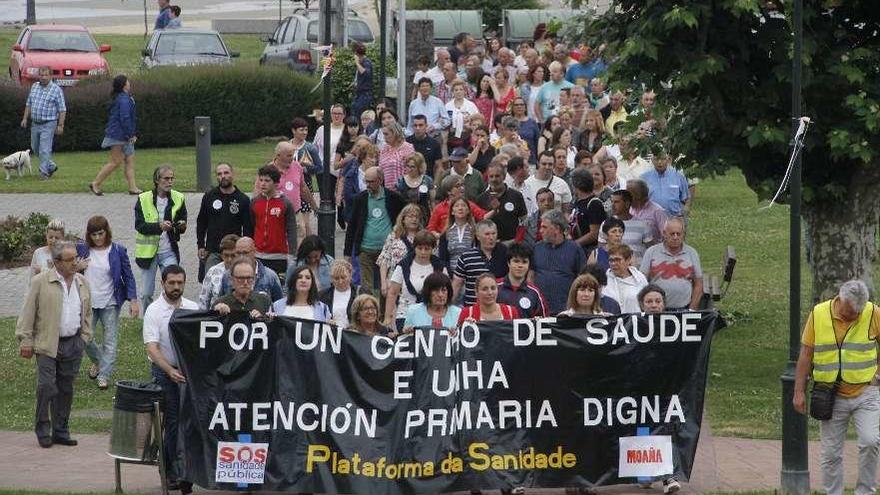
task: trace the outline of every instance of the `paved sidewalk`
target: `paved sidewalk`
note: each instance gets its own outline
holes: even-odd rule
[[[136,197],[125,194],[106,194],[101,197],[86,194],[0,194],[0,219],[10,215],[25,217],[32,212],[43,212],[64,222],[68,231],[83,236],[88,218],[99,214],[108,218],[113,234],[113,241],[121,243],[127,248],[136,280],[140,287],[140,271],[134,261],[134,208]],[[197,280],[198,266],[196,243],[196,220],[202,197],[202,193],[186,193],[186,202],[188,213],[188,227],[180,242],[182,262],[188,276],[184,296],[196,301],[200,287]],[[18,315],[21,307],[28,280],[28,266],[9,270],[0,270],[0,287],[14,289],[0,291],[0,317]],[[341,255],[344,239],[344,231],[336,230],[336,253]],[[162,290],[157,274],[156,295]],[[317,232],[316,219],[313,215],[313,232]],[[120,315],[127,316],[127,310]]]
[[[48,450],[38,447],[33,433],[0,431],[0,445],[5,446],[0,453],[0,488],[68,492],[109,492],[114,490],[114,472],[112,459],[105,454],[109,444],[109,436],[105,434],[73,435],[80,442],[78,447],[54,446]],[[683,484],[682,493],[691,493],[775,490],[779,487],[781,444],[777,441],[713,437],[709,425],[704,425],[691,482]],[[128,492],[159,493],[160,489],[157,468],[150,466],[122,465],[123,489]],[[846,442],[845,463],[846,487],[855,485],[857,450],[855,442]],[[810,442],[810,469],[812,490],[820,489],[821,478],[818,463],[818,442]],[[627,493],[647,495],[662,493],[658,483],[653,490],[641,489],[633,485],[621,485],[599,489],[603,493],[623,494]],[[527,491],[531,494],[563,495],[561,490],[540,489]]]

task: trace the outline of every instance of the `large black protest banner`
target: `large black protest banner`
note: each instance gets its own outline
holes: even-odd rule
[[[309,321],[278,317],[270,322],[251,321],[244,313],[218,319],[214,313],[177,311],[171,323],[172,339],[187,380],[181,403],[180,436],[184,452],[183,478],[207,488],[332,493],[421,494],[492,488],[588,486],[635,482],[638,477],[671,474],[689,477],[699,436],[712,335],[724,323],[715,312],[701,312],[466,323],[452,336],[445,330],[424,328],[397,340],[368,336]]]

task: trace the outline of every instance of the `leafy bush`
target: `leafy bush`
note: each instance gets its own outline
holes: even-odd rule
[[[24,238],[28,245],[33,246],[41,246],[45,241],[46,233],[46,229],[51,219],[49,215],[39,212],[32,212],[21,224],[21,230]]]
[[[264,136],[286,134],[292,117],[310,113],[320,99],[320,92],[309,93],[315,82],[315,78],[291,72],[285,68],[265,67],[248,64],[239,64],[231,66],[210,66],[161,68],[132,75],[132,93],[136,101],[138,117],[138,147],[175,147],[195,144],[194,116],[212,116],[212,143],[238,142]],[[109,77],[87,81],[65,90],[68,113],[64,134],[55,138],[55,150],[60,151],[98,150],[103,137],[109,109],[111,82]],[[10,151],[28,148],[29,131],[18,127],[18,119],[1,119],[0,124],[0,150]],[[20,87],[0,86],[0,111],[5,115],[21,115],[28,92]]]
[[[0,224],[0,261],[8,262],[17,260],[35,248],[45,245],[45,239],[46,229],[51,219],[48,215],[40,212],[33,212],[24,220],[11,215],[7,216]],[[68,232],[66,236],[67,240],[76,241],[82,240],[76,234]]]
[[[350,106],[353,96],[352,85],[356,68],[352,49],[348,47],[335,49],[335,60],[332,72],[333,84],[332,94],[333,102],[344,105],[350,112]],[[379,68],[380,64],[380,47],[377,43],[367,47],[366,55],[373,65],[373,95],[375,104],[380,94]],[[389,55],[386,59],[386,77],[396,77],[396,60]],[[315,92],[320,93],[321,89]]]
[[[23,254],[27,247],[27,243],[23,234],[22,222],[19,218],[9,215],[0,225],[0,261],[11,261],[17,259]]]

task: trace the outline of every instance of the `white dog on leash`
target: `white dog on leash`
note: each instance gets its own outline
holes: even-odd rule
[[[30,150],[16,152],[7,156],[0,161],[1,162],[6,176],[6,181],[10,180],[11,175],[11,171],[16,170],[19,176],[21,177],[25,168],[28,169],[29,174],[33,174],[30,158]]]

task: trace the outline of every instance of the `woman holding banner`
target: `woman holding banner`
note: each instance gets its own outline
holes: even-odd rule
[[[461,308],[451,304],[453,292],[451,280],[443,273],[433,272],[425,278],[422,288],[422,298],[424,302],[413,304],[408,307],[403,326],[403,333],[411,333],[415,327],[428,327],[454,329],[457,325]]]
[[[294,269],[287,281],[287,297],[275,301],[273,305],[273,312],[278,315],[324,322],[328,322],[331,318],[331,313],[327,305],[319,300],[317,286],[314,275],[308,265],[300,265]]]
[[[477,277],[476,283],[477,299],[477,304],[464,308],[459,315],[458,322],[459,325],[466,321],[487,321],[510,320],[515,319],[519,317],[519,312],[515,307],[497,302],[498,288],[497,282],[494,276],[491,272],[486,272]]]
[[[352,304],[351,311],[351,324],[349,330],[364,334],[369,336],[380,335],[389,335],[389,329],[379,323],[379,302],[374,296],[367,294],[362,294],[357,297]]]
[[[584,274],[576,278],[571,286],[568,297],[567,309],[559,313],[560,316],[589,315],[598,315],[603,314],[600,303],[601,299],[600,285],[594,276],[589,274]]]

